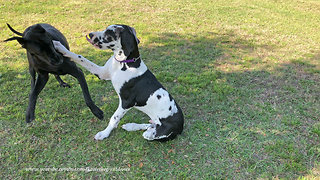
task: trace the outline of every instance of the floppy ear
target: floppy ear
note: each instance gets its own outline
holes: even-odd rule
[[[124,52],[124,55],[128,57],[134,50],[135,49],[137,45],[136,40],[133,36],[133,33],[131,31],[129,26],[128,25],[125,31],[124,29],[123,33],[122,31],[120,35],[121,41],[121,45]]]
[[[128,26],[130,31],[134,36],[138,46],[139,42],[140,43],[139,39],[137,38],[135,29],[131,27]]]
[[[24,49],[25,47],[26,40],[21,37],[13,37],[5,40],[4,41],[4,42],[13,41],[11,40],[16,40],[21,44]]]
[[[40,24],[37,24],[34,28],[34,32],[43,33],[46,31]]]

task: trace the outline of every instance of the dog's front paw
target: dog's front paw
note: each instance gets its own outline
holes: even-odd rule
[[[110,134],[105,132],[105,131],[101,131],[97,133],[94,138],[96,139],[94,140],[103,140],[103,139],[108,137],[109,135]]]
[[[60,41],[56,41],[54,40],[52,41],[55,49],[62,54],[64,55],[62,56],[69,57],[68,53],[69,51],[69,50],[65,48],[66,47],[62,45]]]

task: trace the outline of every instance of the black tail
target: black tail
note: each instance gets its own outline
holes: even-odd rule
[[[18,37],[11,37],[13,38],[9,38],[3,41],[4,42],[15,40],[19,40],[18,41],[24,38]]]
[[[15,30],[7,23],[7,25],[11,31],[18,35],[23,36],[23,34]]]

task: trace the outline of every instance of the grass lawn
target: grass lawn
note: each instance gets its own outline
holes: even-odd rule
[[[200,178],[223,179],[320,179],[320,1],[298,0],[271,1],[267,0],[179,0],[175,1],[167,0],[122,0],[118,1],[94,0],[90,1],[76,0],[39,1],[19,0],[0,0],[0,41],[12,37],[13,33],[5,26],[7,22],[17,30],[22,32],[28,26],[42,22],[51,24],[64,33],[73,51],[101,65],[112,55],[111,51],[97,50],[86,41],[85,35],[93,31],[104,30],[109,24],[127,24],[135,28],[140,42],[140,52],[146,64],[178,102],[185,114],[185,128],[183,134],[174,140],[164,143],[146,141],[142,136],[142,132],[127,132],[120,128],[115,129],[107,140],[94,141],[94,135],[105,128],[110,118],[118,105],[118,98],[110,82],[102,81],[84,69],[91,95],[96,103],[106,113],[103,121],[98,120],[86,106],[78,82],[70,76],[61,77],[73,88],[60,88],[52,74],[47,85],[38,98],[36,110],[36,121],[27,125],[24,118],[30,90],[30,78],[25,50],[16,42],[0,43],[0,177],[7,179],[67,178],[72,179],[102,178],[107,177],[114,179],[124,178],[165,179],[196,179]],[[147,122],[149,117],[136,110],[130,110],[121,121],[120,125],[131,122]],[[87,168],[88,171],[77,171],[76,168]],[[102,173],[93,168],[104,168]]]

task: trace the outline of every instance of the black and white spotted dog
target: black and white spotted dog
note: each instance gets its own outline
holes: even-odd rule
[[[92,32],[86,38],[95,47],[103,50],[111,49],[115,54],[108,60],[104,66],[99,66],[88,60],[82,56],[69,51],[59,41],[54,41],[55,48],[65,56],[71,58],[71,60],[81,65],[100,79],[111,80],[114,87],[119,97],[119,106],[111,118],[106,129],[94,135],[96,140],[101,140],[109,136],[112,130],[117,127],[120,120],[130,108],[134,107],[148,115],[151,119],[149,124],[144,124],[128,123],[123,125],[122,128],[128,131],[147,130],[143,133],[143,137],[148,140],[157,140],[164,141],[172,139],[182,132],[183,129],[184,119],[182,111],[178,105],[171,96],[157,80],[155,76],[150,72],[142,60],[139,53],[138,47],[139,41],[136,36],[136,32],[134,28],[124,25],[110,25],[106,30],[97,32]]]

